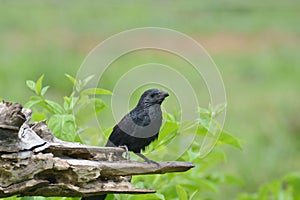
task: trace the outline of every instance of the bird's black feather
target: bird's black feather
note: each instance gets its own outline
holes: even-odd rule
[[[165,92],[157,89],[151,89],[144,92],[141,97],[136,107],[121,119],[121,121],[114,127],[106,145],[107,147],[114,146],[127,146],[128,150],[135,153],[139,153],[145,149],[151,142],[158,138],[159,131],[162,121],[162,115],[160,106],[162,102],[169,94]]]
[[[113,130],[112,134],[110,136],[108,141],[106,145],[106,147],[122,146],[126,146],[127,147],[129,151],[133,151],[135,153],[139,153],[144,150],[145,150],[146,145],[147,146],[153,141],[158,138],[158,133],[157,133],[150,137],[145,138],[141,138],[135,137],[125,133],[120,129],[118,125],[116,125]]]

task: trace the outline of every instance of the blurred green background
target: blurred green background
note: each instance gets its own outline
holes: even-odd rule
[[[299,154],[300,146],[300,60],[299,56],[300,34],[300,2],[295,0],[262,1],[201,1],[191,1],[187,3],[180,1],[132,1],[128,3],[121,1],[110,2],[106,1],[30,1],[0,0],[0,97],[8,101],[27,102],[31,94],[24,84],[27,79],[36,80],[41,74],[45,74],[45,85],[51,86],[47,97],[55,100],[71,93],[72,87],[63,75],[67,73],[75,76],[80,65],[89,51],[106,38],[121,31],[137,27],[154,26],[174,29],[190,36],[202,44],[212,57],[219,69],[223,77],[227,93],[228,107],[225,128],[244,140],[244,150],[240,152],[230,148],[226,149],[228,161],[216,167],[216,171],[226,171],[239,176],[244,180],[244,184],[239,186],[225,185],[221,187],[220,192],[215,195],[214,199],[234,199],[239,192],[255,192],[261,184],[277,178],[300,168],[300,158]]]

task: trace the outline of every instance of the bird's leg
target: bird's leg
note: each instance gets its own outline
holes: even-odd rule
[[[126,152],[125,156],[127,160],[130,160],[130,154],[128,150],[128,147],[125,145],[120,146],[118,147],[124,148]]]
[[[155,164],[159,166],[160,166],[160,164],[147,158],[147,157],[140,153],[135,153],[136,155],[144,159],[144,161],[148,163],[148,164],[152,164],[150,163]]]

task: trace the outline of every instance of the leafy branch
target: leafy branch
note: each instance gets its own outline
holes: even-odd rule
[[[48,126],[58,138],[68,141],[81,141],[78,136],[79,132],[83,130],[86,123],[95,116],[99,114],[106,106],[104,102],[99,98],[95,95],[111,95],[110,91],[100,88],[86,88],[87,85],[94,76],[90,76],[82,80],[77,80],[73,77],[67,74],[65,75],[71,82],[73,84],[74,90],[70,95],[63,98],[63,104],[61,105],[58,103],[50,100],[45,97],[46,93],[50,86],[43,86],[43,82],[44,74],[35,82],[31,80],[25,81],[28,87],[35,95],[31,97],[29,101],[23,106],[30,108],[37,106],[42,109],[38,114],[32,116],[34,120],[42,120],[48,117]]]

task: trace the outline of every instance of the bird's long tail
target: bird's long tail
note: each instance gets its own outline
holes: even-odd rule
[[[105,200],[105,199],[107,195],[105,194],[103,195],[99,195],[95,196],[85,197],[81,198],[81,200]],[[115,146],[108,140],[107,145],[106,143],[105,147]]]
[[[104,195],[100,195],[96,196],[84,197],[80,199],[82,200],[105,200],[105,199],[107,195],[105,193]]]

